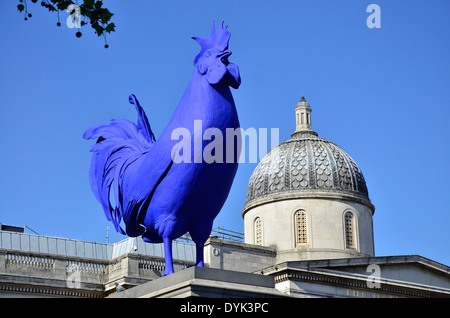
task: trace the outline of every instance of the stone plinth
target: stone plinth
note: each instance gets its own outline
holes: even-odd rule
[[[287,295],[283,294],[275,289],[274,277],[247,273],[202,267],[191,267],[175,273],[149,282],[109,296],[111,298],[169,298],[202,297],[226,298],[233,297],[272,297],[287,297]]]

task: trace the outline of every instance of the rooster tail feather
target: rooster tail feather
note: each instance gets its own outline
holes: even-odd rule
[[[129,101],[130,103],[135,105],[138,116],[137,126],[141,129],[145,136],[147,140],[151,143],[155,142],[156,140],[153,133],[147,117],[143,109],[134,94],[129,95]]]
[[[116,231],[122,234],[127,234],[120,225],[124,216],[124,212],[122,199],[119,187],[122,182],[123,172],[134,158],[138,157],[146,153],[155,139],[144,111],[135,97],[131,94],[129,102],[134,104],[138,113],[138,125],[130,121],[123,119],[114,119],[107,125],[102,125],[89,128],[83,135],[83,139],[97,139],[97,143],[91,147],[92,157],[89,176],[90,184],[96,199],[100,202],[105,213],[106,218],[114,224]],[[115,206],[112,205],[110,199],[111,192],[114,192]],[[133,102],[131,102],[131,96],[133,96]]]

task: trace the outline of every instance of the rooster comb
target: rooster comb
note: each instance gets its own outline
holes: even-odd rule
[[[201,50],[194,60],[194,64],[196,64],[198,60],[202,55],[206,51],[211,48],[215,48],[221,51],[228,50],[228,43],[231,35],[229,31],[227,30],[228,26],[224,26],[224,21],[222,21],[220,29],[216,30],[215,27],[215,21],[213,21],[212,26],[211,35],[207,38],[193,37],[191,38],[195,40],[201,45]]]

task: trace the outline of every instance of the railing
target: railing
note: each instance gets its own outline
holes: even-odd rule
[[[240,242],[240,243],[244,242],[244,235],[245,234],[234,231],[226,229],[222,227],[218,227],[212,231],[212,235],[216,235],[219,239],[236,242]]]
[[[44,254],[49,254],[60,255],[70,257],[79,257],[103,260],[111,259],[113,244],[110,245],[103,243],[92,242],[55,237],[6,231],[0,231],[0,248],[3,249]]]
[[[99,274],[105,274],[107,269],[107,265],[105,264],[91,262],[77,261],[67,260],[66,264],[68,270],[77,271],[87,272]]]
[[[34,256],[22,255],[13,254],[7,253],[5,256],[6,263],[7,267],[8,265],[21,266],[25,266],[32,267],[38,269],[52,269],[54,266],[55,260],[52,258],[47,258]]]
[[[220,239],[228,241],[243,243],[244,241],[244,234],[242,233],[226,229],[220,226],[212,230],[211,235],[215,236]],[[176,240],[183,242],[191,242],[193,241],[189,233],[186,233],[186,234]]]
[[[165,263],[162,261],[147,259],[140,259],[138,265],[139,269],[154,270],[163,272],[165,268]]]

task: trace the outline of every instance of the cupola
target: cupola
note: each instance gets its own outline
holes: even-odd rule
[[[245,227],[245,239],[247,243],[268,246],[275,246],[279,250],[287,251],[299,260],[314,258],[330,258],[369,255],[374,255],[372,220],[374,209],[369,197],[365,180],[361,170],[347,152],[332,142],[320,137],[311,127],[311,107],[303,96],[294,109],[296,128],[289,139],[276,146],[260,161],[250,178],[247,191],[246,203],[242,211]]]

